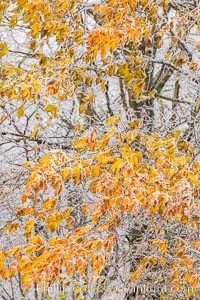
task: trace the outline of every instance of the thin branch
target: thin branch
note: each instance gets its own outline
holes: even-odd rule
[[[120,94],[124,108],[127,113],[128,109],[128,108],[126,100],[126,96],[124,91],[123,82],[121,78],[119,78],[119,84],[120,90]]]
[[[18,107],[13,110],[9,113],[0,121],[0,125],[8,118],[14,113],[22,107],[26,102],[25,99],[22,104]]]
[[[113,113],[111,108],[110,99],[108,93],[108,81],[105,85],[105,90],[106,88],[105,94],[107,102],[107,107],[110,115],[113,116]]]
[[[156,93],[155,96],[156,96],[167,101],[179,103],[184,104],[192,105],[192,103],[184,100],[180,100],[172,98],[170,98],[166,96],[164,96],[160,94]]]
[[[178,68],[171,63],[167,61],[163,60],[153,59],[150,61],[153,63],[160,64],[168,66],[173,69],[177,71],[183,72],[182,71],[180,68]]]
[[[179,37],[178,38],[172,29],[170,31],[172,36],[177,38],[178,43],[181,49],[182,49],[183,51],[184,49],[187,54],[189,58],[189,61],[192,61],[192,53],[188,47],[185,41],[183,40]]]
[[[32,53],[23,52],[23,51],[10,50],[10,49],[8,51],[12,53],[16,53],[16,54],[23,54],[23,55],[31,56],[31,57],[34,55]],[[35,55],[35,54],[34,54]]]
[[[1,287],[7,295],[8,295],[9,299],[14,300],[12,298],[3,286],[3,285],[0,284]],[[4,299],[6,299],[5,296]]]

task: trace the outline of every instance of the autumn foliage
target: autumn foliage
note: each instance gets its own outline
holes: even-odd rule
[[[2,169],[0,189],[2,212],[1,241],[14,241],[12,245],[6,244],[0,248],[0,274],[3,299],[52,299],[46,289],[56,283],[63,289],[72,288],[71,294],[63,292],[56,296],[61,299],[121,299],[133,299],[132,285],[156,285],[167,289],[157,294],[155,299],[198,299],[199,294],[200,212],[200,184],[199,135],[200,119],[199,76],[200,22],[198,1],[187,2],[164,0],[108,0],[101,3],[82,1],[16,0],[0,2],[0,16],[2,37],[0,43],[0,105],[1,145],[3,156],[1,160]],[[144,299],[153,299],[147,289]]]

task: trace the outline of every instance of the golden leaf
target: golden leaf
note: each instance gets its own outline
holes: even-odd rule
[[[38,135],[38,134],[40,131],[42,127],[41,124],[38,124],[31,133],[30,136],[31,139],[36,139]]]
[[[6,232],[13,233],[19,228],[19,224],[17,223],[9,223],[5,228],[4,226],[3,232]]]
[[[80,114],[84,112],[85,111],[87,107],[87,103],[84,102],[80,104],[79,109]]]
[[[120,118],[117,116],[113,116],[107,119],[106,120],[106,124],[109,126],[117,125],[120,121]]]
[[[9,26],[10,28],[14,28],[17,24],[17,15],[16,14],[12,16],[10,20]]]
[[[44,108],[46,109],[43,109],[47,112],[49,112],[53,118],[56,118],[57,117],[58,107],[57,105],[49,104]]]
[[[25,226],[24,235],[28,238],[31,236],[32,230],[35,223],[35,220],[31,220],[27,221],[27,222]]]
[[[72,207],[68,207],[68,208],[64,210],[61,214],[62,218],[64,219],[68,219],[73,209]]]
[[[181,223],[184,224],[184,225],[188,223],[188,217],[184,215],[181,217]]]
[[[88,205],[82,205],[81,210],[82,214],[87,215],[88,213]]]
[[[76,297],[76,300],[84,300],[83,296],[78,295],[80,296]]]
[[[7,43],[3,42],[1,43],[0,44],[0,58],[4,56],[8,53],[8,50]]]
[[[105,79],[104,81],[103,79],[100,85],[101,89],[101,90],[104,94],[106,90],[105,86],[106,82]]]
[[[76,141],[72,142],[71,147],[81,148],[85,149],[83,148],[87,147],[87,145],[88,145],[86,140],[74,140]]]
[[[17,115],[19,119],[20,118],[23,117],[25,113],[24,112],[24,106],[20,107],[17,111]]]
[[[51,210],[55,207],[57,202],[56,198],[50,198],[46,200],[41,207],[41,209],[47,210]]]
[[[26,168],[30,166],[30,162],[28,161],[26,161],[23,165],[24,168]]]
[[[99,176],[100,172],[100,169],[99,165],[94,165],[96,166],[92,166],[92,171],[91,169],[92,173],[92,178],[94,179]]]
[[[22,246],[17,246],[13,248],[9,251],[8,256],[10,256],[10,257],[14,255],[18,256],[19,255],[22,253]]]
[[[50,216],[46,219],[45,227],[51,231],[52,232],[56,230],[58,227],[59,229],[59,225],[62,219],[61,220],[61,216],[59,212],[56,212],[54,215]]]
[[[26,253],[25,251],[26,255],[31,255],[38,247],[38,245],[32,244],[31,245],[27,245],[26,248]]]
[[[32,35],[34,38],[38,36],[40,28],[40,23],[36,22],[35,22],[31,25]]]
[[[156,89],[154,89],[150,92],[149,93],[148,95],[150,98],[153,97],[156,93],[157,92]]]
[[[81,288],[79,286],[75,286],[74,291],[75,296],[77,294],[81,291]]]
[[[33,243],[38,244],[36,245],[43,246],[44,244],[44,243],[40,235],[38,235],[40,234],[36,235],[32,237],[31,236],[30,242]]]
[[[50,156],[46,156],[42,158],[41,158],[39,162],[41,164],[46,164],[50,162],[51,161],[51,157]]]
[[[3,279],[6,280],[9,278],[9,270],[6,268],[5,268],[1,270],[0,273]]]
[[[136,280],[139,278],[142,273],[142,269],[139,269],[137,270],[131,274],[130,279],[131,281]]]
[[[114,74],[115,70],[115,66],[114,65],[110,65],[108,68],[108,75],[111,76]]]
[[[63,180],[68,181],[70,178],[70,172],[69,168],[65,168],[61,170],[61,175]]]
[[[1,250],[1,247],[0,249],[0,271],[2,269],[7,256],[6,257],[6,253]]]

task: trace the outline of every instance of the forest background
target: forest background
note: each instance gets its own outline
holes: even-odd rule
[[[109,0],[105,1],[67,0],[1,0],[0,5],[0,189],[1,220],[0,237],[1,242],[0,257],[1,299],[87,299],[150,299],[199,299],[200,249],[200,196],[200,142],[200,4],[198,0],[185,1],[179,0]]]

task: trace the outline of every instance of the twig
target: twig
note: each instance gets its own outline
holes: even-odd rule
[[[111,108],[110,99],[108,93],[108,81],[105,85],[105,90],[106,88],[105,94],[107,102],[107,107],[110,115],[113,116],[113,113]]]
[[[128,107],[126,101],[126,96],[124,91],[123,82],[121,78],[119,78],[120,93],[120,94],[124,108],[126,112],[128,111]]]
[[[16,108],[5,116],[3,119],[3,120],[0,121],[0,125],[8,118],[14,113],[22,107],[26,102],[25,99],[22,104],[18,107]]]
[[[167,101],[179,103],[182,103],[190,105],[193,103],[184,100],[180,100],[172,98],[170,98],[166,96],[164,96],[160,94],[156,93],[155,96],[156,96],[163,99]]]

